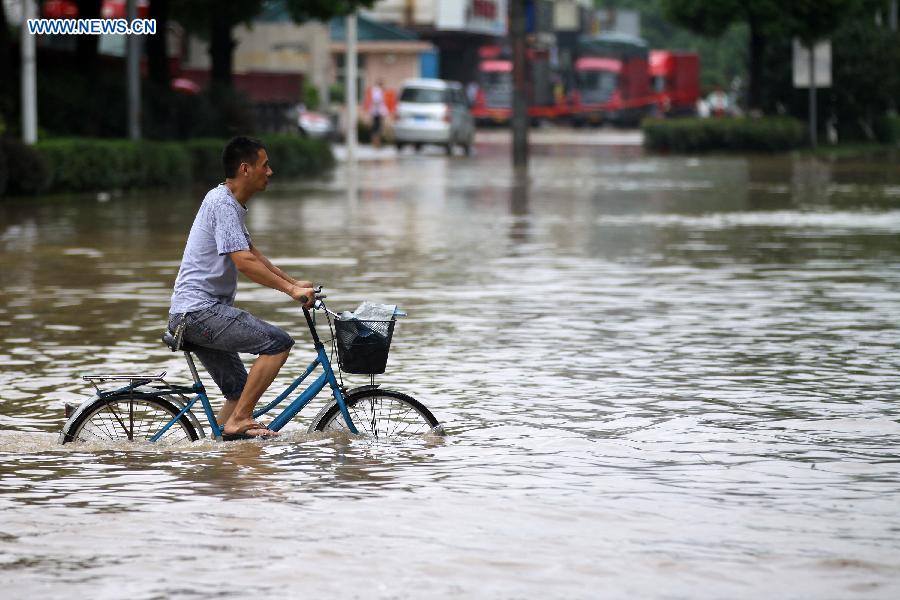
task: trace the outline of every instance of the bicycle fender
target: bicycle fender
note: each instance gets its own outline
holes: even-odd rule
[[[346,391],[345,394],[348,395],[358,392],[379,388],[381,384],[369,384],[365,385],[358,386]]]

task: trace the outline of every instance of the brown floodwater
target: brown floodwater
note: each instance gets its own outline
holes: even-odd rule
[[[896,153],[862,159],[727,156],[675,157],[646,155],[637,147],[548,147],[536,148],[528,181],[516,181],[503,146],[482,145],[474,158],[406,154],[362,163],[354,174],[343,166],[321,180],[277,182],[251,202],[247,223],[257,245],[289,273],[326,283],[331,308],[352,310],[362,299],[400,304],[410,315],[398,325],[384,383],[421,399],[445,425],[447,437],[392,443],[305,434],[318,399],[275,442],[58,446],[64,403],[84,401],[93,391],[79,376],[87,372],[168,372],[170,382],[189,382],[187,366],[158,342],[188,228],[205,189],[88,197],[2,200],[0,206],[0,579],[9,597],[169,598],[173,597],[510,598],[892,598],[900,596],[900,172]],[[301,313],[285,296],[242,280],[236,303],[289,330],[299,340],[276,388],[307,363],[312,351]]]

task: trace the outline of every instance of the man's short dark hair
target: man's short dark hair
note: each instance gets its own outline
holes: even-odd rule
[[[258,159],[260,150],[264,150],[265,146],[260,140],[242,136],[238,136],[230,140],[225,146],[222,157],[225,175],[226,178],[234,178],[236,175],[241,163],[255,164]]]

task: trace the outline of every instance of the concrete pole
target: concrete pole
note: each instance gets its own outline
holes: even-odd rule
[[[35,36],[29,33],[26,20],[36,18],[35,4],[33,0],[22,0],[23,16],[21,28],[21,91],[22,113],[22,142],[28,145],[33,145],[37,140],[37,104],[36,81]]]
[[[351,165],[355,164],[357,148],[357,18],[355,13],[346,16],[346,27],[347,33],[345,61],[345,96],[347,121],[346,126],[346,137],[347,159]]]
[[[310,52],[313,64],[313,83],[318,91],[320,104],[317,110],[325,114],[329,114],[330,53],[329,49],[330,37],[328,27],[322,26],[317,28],[310,36],[313,41]]]
[[[139,36],[135,35],[129,35],[126,40],[127,48],[127,85],[128,107],[128,124],[129,138],[135,142],[141,139],[140,108],[140,76],[139,67],[141,46]],[[127,18],[131,21],[137,18],[137,0],[127,0]],[[156,34],[165,36],[167,32],[161,31]]]
[[[810,143],[814,149],[817,145],[817,109],[815,70],[815,42],[811,42],[808,47],[809,51],[809,71],[810,75],[809,84],[809,125]]]
[[[526,31],[524,0],[509,0],[509,23],[513,57],[513,72],[512,115],[511,119],[512,133],[512,158],[514,168],[518,170],[528,169],[528,129],[527,100],[527,85],[526,70],[527,66]]]

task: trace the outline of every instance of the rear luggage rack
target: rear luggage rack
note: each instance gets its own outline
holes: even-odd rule
[[[98,384],[109,381],[117,381],[128,382],[126,389],[133,389],[139,386],[154,382],[159,382],[166,383],[164,378],[168,371],[164,371],[158,374],[101,374],[83,375],[82,379],[91,383],[100,395],[103,393]]]
[[[164,378],[167,373],[167,370],[155,375],[151,374],[136,374],[132,375],[116,374],[105,374],[83,375],[81,379],[92,383],[110,381],[128,381],[132,383],[138,382],[145,383],[153,381],[157,381],[164,382]]]

